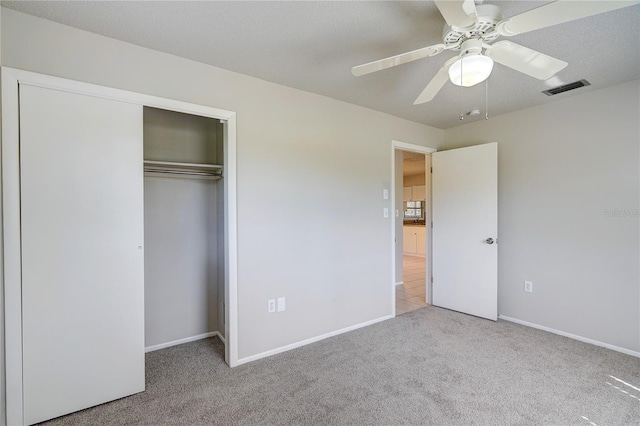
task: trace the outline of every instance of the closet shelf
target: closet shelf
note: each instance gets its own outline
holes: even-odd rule
[[[182,175],[205,177],[216,179],[222,178],[223,166],[219,165],[195,163],[171,162],[160,161],[144,160],[144,172],[151,173]]]

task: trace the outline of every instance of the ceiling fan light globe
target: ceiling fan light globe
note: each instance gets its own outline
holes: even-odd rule
[[[448,71],[449,73],[450,81],[457,86],[470,87],[482,82],[486,80],[490,75],[492,71],[494,61],[490,57],[479,54],[474,54],[472,55],[465,55],[452,64]]]

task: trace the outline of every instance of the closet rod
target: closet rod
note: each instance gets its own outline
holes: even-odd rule
[[[170,162],[148,160],[144,160],[143,168],[144,172],[173,175],[196,176],[206,178],[218,179],[222,178],[223,166],[219,165],[192,163]]]
[[[222,170],[223,166],[219,165],[198,163],[176,162],[159,161],[151,160],[144,160],[144,166],[162,169],[189,169],[208,170],[213,171]]]
[[[219,174],[214,174],[207,172],[186,171],[174,170],[158,169],[148,168],[144,168],[144,173],[155,173],[175,175],[185,175],[192,176],[205,177],[215,179],[222,179],[223,176]]]

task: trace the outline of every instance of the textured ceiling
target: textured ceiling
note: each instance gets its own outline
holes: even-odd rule
[[[338,1],[250,2],[246,1],[104,2],[31,2],[2,1],[3,6],[85,30],[288,86],[324,95],[443,129],[484,118],[484,114],[459,120],[460,113],[478,109],[484,112],[484,84],[463,90],[448,83],[432,102],[414,107],[413,102],[440,67],[453,53],[445,53],[361,77],[352,77],[350,67],[440,42],[444,21],[433,2],[363,1],[344,2]],[[549,81],[539,81],[497,64],[489,80],[489,115],[497,115],[640,78],[640,4],[630,7],[509,38],[515,42],[568,62],[569,66]],[[488,1],[484,3],[500,5],[506,18],[542,5],[549,1]],[[542,95],[541,90],[585,78],[593,85],[553,97]]]

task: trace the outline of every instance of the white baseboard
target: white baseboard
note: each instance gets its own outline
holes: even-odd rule
[[[544,326],[532,323],[502,315],[498,315],[499,319],[515,323],[533,328],[538,329],[566,337],[583,342],[595,345],[640,358],[640,352],[635,351],[598,341],[588,338],[569,333]]]
[[[199,340],[211,337],[216,336],[224,343],[226,344],[225,340],[218,331],[210,332],[177,340],[156,345],[145,347],[145,353],[154,351],[182,344]]]
[[[395,283],[396,286],[401,285],[402,285],[405,283],[402,281],[398,282]]]
[[[247,357],[238,359],[236,366],[281,353],[319,341],[331,337],[358,329],[364,327],[389,319],[394,318],[392,314],[379,318],[331,332],[284,346]]]
[[[218,335],[217,336],[226,347],[226,339],[222,336],[220,332],[214,332]]]

